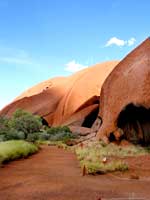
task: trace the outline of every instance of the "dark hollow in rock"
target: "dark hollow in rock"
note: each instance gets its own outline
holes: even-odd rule
[[[123,109],[119,115],[117,123],[117,126],[123,130],[124,134],[124,138],[133,143],[138,144],[138,143],[147,145],[150,144],[150,109],[146,109],[145,107],[141,106],[136,106],[133,104],[129,104]]]
[[[91,128],[97,118],[99,110],[98,106],[96,109],[91,112],[87,117],[86,115],[84,122],[82,124],[83,127]]]

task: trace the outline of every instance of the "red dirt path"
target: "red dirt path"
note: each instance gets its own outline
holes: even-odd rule
[[[125,200],[129,199],[136,200],[141,200],[150,199],[150,186],[149,188],[150,180],[129,180],[116,178],[110,175],[84,176],[83,178],[79,164],[74,154],[68,151],[63,150],[56,147],[50,147],[46,146],[39,153],[32,156],[27,159],[12,162],[4,166],[4,168],[0,168],[0,200],[67,200],[110,200],[120,199]]]

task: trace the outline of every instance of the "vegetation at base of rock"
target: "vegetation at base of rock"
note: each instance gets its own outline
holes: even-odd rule
[[[30,113],[19,109],[15,111],[11,118],[8,119],[4,117],[0,117],[0,141],[5,141],[15,139],[27,139],[29,134],[32,134],[41,130],[42,126],[42,121],[40,117],[35,115],[33,115]]]
[[[123,158],[127,157],[132,156],[144,155],[150,153],[150,152],[149,148],[145,148],[140,146],[131,145],[127,146],[118,146],[112,143],[108,144],[104,144],[103,142],[92,142],[88,144],[81,145],[75,148],[75,150],[77,157],[80,162],[81,166],[86,168],[88,174],[103,173],[111,172],[116,171],[124,171],[128,170],[128,164],[123,161]]]
[[[81,162],[81,165],[86,167],[88,174],[94,174],[98,173],[103,174],[109,172],[120,171],[124,171],[128,170],[128,166],[127,163],[124,162],[120,160],[114,160],[116,161],[112,161],[107,164],[105,164],[99,161],[98,163],[98,161],[96,162],[85,161]]]
[[[69,127],[65,126],[60,126],[58,127],[53,127],[48,129],[47,132],[50,136],[50,134],[54,135],[52,134],[57,134],[61,132],[65,132],[69,133],[70,131]]]
[[[36,143],[36,145],[40,146],[41,145],[55,146],[58,146],[56,147],[61,148],[67,150],[67,149],[72,150],[72,147],[69,146],[62,141],[45,141],[37,140]]]
[[[0,142],[0,164],[13,160],[20,158],[24,158],[28,156],[37,152],[38,151],[38,147],[34,144],[26,142],[27,141],[17,140],[12,140],[10,141]]]
[[[50,137],[49,140],[54,141],[61,141],[66,142],[71,139],[74,139],[75,137],[76,136],[72,135],[70,129],[68,127],[64,126],[65,127],[56,127],[48,129],[47,132],[48,133]]]
[[[67,126],[55,127],[51,128],[42,124],[42,119],[38,116],[25,111],[20,109],[13,113],[12,117],[8,119],[4,117],[0,117],[0,141],[14,140],[26,140],[30,142],[34,142],[37,140],[46,141],[44,140],[58,141],[62,141],[65,143],[72,139],[76,136],[73,136],[70,130]]]
[[[40,130],[42,127],[42,121],[40,117],[36,115],[32,115],[31,113],[24,111],[20,109],[18,109],[13,115],[11,119],[10,119],[8,123],[10,125],[8,126],[15,129],[15,130],[23,132],[25,134],[25,138],[27,138],[28,135],[36,132],[40,131]]]
[[[37,140],[42,141],[62,141],[63,143],[67,143],[69,140],[74,139],[75,139],[75,136],[70,132],[69,127],[67,130],[66,127],[59,127],[53,128],[54,127],[50,128],[46,128],[48,129],[40,132],[29,134],[28,135],[27,140],[31,142],[33,142]],[[54,129],[54,133],[53,131]]]

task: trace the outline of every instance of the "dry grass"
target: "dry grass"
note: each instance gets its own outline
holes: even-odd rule
[[[88,174],[100,173],[104,173],[116,171],[124,171],[128,170],[128,164],[124,162],[122,158],[132,156],[144,155],[149,153],[149,149],[138,146],[133,145],[121,147],[111,143],[107,145],[102,142],[92,142],[88,144],[83,146],[84,147],[79,146],[75,148],[75,151],[82,167],[85,168]]]

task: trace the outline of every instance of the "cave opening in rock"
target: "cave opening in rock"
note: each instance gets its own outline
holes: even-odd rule
[[[49,126],[48,122],[42,117],[41,116],[42,122],[42,124],[46,126]]]
[[[130,104],[126,106],[124,110],[123,109],[119,115],[117,122],[117,126],[123,130],[123,138],[135,144],[149,145],[150,143],[150,109],[146,109],[145,107],[141,106],[135,106],[134,104]]]
[[[99,107],[97,107],[97,108],[93,110],[90,114],[86,116],[82,124],[82,128],[83,127],[91,128],[93,124],[97,118],[99,110]]]

